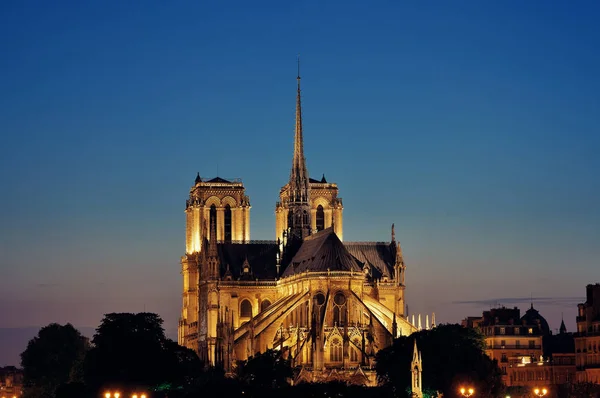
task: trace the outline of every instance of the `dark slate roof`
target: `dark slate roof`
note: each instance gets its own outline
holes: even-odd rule
[[[309,177],[309,182],[312,183],[327,183],[327,181],[324,174],[323,175],[321,180],[314,179]]]
[[[229,181],[220,177],[215,177],[205,182],[209,182],[226,183],[231,183],[231,181]]]
[[[251,242],[246,244],[240,243],[218,243],[217,245],[220,262],[220,272],[221,276],[225,276],[227,269],[227,264],[229,264],[229,268],[233,280],[244,279],[254,280],[256,279],[263,280],[267,279],[274,280],[277,275],[276,263],[278,248],[276,242],[268,243],[267,242],[255,243]],[[251,271],[251,275],[244,275],[242,271],[243,263],[247,258]]]
[[[311,272],[342,271],[350,271],[361,272],[363,264],[354,257],[349,252],[334,232],[332,228],[328,228],[306,238],[288,266],[283,273],[282,277],[290,276],[297,273],[301,273],[307,271]]]
[[[349,253],[362,263],[368,264],[372,270],[372,276],[375,278],[387,277],[391,279],[394,274],[394,267],[396,256],[396,245],[384,242],[345,242],[344,244]]]

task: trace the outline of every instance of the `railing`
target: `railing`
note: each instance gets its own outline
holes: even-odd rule
[[[269,287],[273,287],[277,286],[277,281],[275,280],[270,281],[260,280],[248,281],[250,280],[232,280],[230,281],[219,281],[219,286],[248,286]]]
[[[238,184],[242,184],[242,179],[240,178],[233,178],[215,177],[212,177],[208,178],[201,178],[202,183],[213,185],[211,184],[219,185]],[[216,178],[220,178],[227,181],[229,182],[217,182],[209,181]]]
[[[492,349],[496,350],[500,349],[513,350],[527,350],[536,349],[540,349],[543,347],[540,345],[533,345],[533,346],[526,344],[522,344],[524,345],[491,345],[486,348],[488,349]]]
[[[217,243],[220,244],[228,244],[226,243],[233,244],[273,244],[273,245],[277,244],[277,241],[273,240],[245,240],[247,241],[241,240],[234,240],[228,241],[222,240],[218,240]]]
[[[385,245],[390,245],[390,242],[374,241],[344,241],[344,244],[347,245],[366,245],[370,246]]]

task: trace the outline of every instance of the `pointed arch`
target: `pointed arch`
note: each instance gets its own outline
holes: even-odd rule
[[[208,229],[209,239],[210,237],[210,233],[213,223],[215,224],[213,225],[217,225],[217,213],[216,206],[217,205],[213,204],[210,206],[209,215],[209,226],[208,224],[209,231]]]
[[[271,303],[269,299],[264,299],[261,303],[261,312],[265,310],[269,307],[270,307]]]
[[[317,231],[321,231],[321,230],[325,229],[325,215],[323,207],[320,203],[317,207],[316,212],[316,227]]]
[[[252,318],[252,306],[251,302],[247,299],[245,299],[241,301],[240,306],[240,318],[244,319],[245,318],[250,319],[248,318]]]
[[[232,238],[232,215],[231,206],[228,204],[225,205],[224,214],[224,241],[229,242],[231,242]]]

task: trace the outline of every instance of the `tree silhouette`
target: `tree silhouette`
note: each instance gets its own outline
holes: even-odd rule
[[[181,387],[201,371],[201,364],[195,352],[180,346],[166,338],[162,326],[163,321],[158,315],[150,313],[112,313],[105,315],[92,340],[94,346],[87,354],[84,366],[84,373],[86,384],[93,388],[148,388],[160,385],[170,388]]]
[[[283,358],[282,352],[271,349],[259,354],[257,354],[246,361],[240,362],[237,369],[237,375],[241,382],[253,387],[265,389],[272,388],[280,388],[288,385],[287,379],[293,376],[289,360]]]
[[[21,363],[24,373],[24,384],[27,397],[52,397],[59,386],[64,383],[81,381],[78,369],[82,362],[88,347],[87,339],[76,329],[71,324],[61,325],[54,323],[40,329],[37,336],[30,340],[25,351],[21,355]]]
[[[399,392],[410,391],[411,384],[410,366],[415,338],[422,354],[423,368],[423,389],[443,392],[445,396],[455,396],[458,389],[464,385],[474,386],[478,397],[484,397],[499,393],[503,388],[500,369],[484,352],[485,343],[482,335],[472,328],[465,328],[459,325],[441,325],[433,329],[417,332],[408,337],[404,336],[395,340],[391,346],[378,352],[376,360],[376,368],[379,380],[392,386]]]

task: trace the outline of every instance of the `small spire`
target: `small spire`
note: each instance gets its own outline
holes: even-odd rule
[[[321,181],[321,183],[327,183],[327,181],[325,177],[325,174],[323,173]]]
[[[195,182],[196,184],[201,182],[201,178],[199,174],[199,173],[198,171],[196,178],[195,177]]]
[[[566,326],[564,322],[563,313],[561,313],[561,323],[559,331],[560,334],[565,334],[567,331]]]
[[[391,230],[391,242],[394,243],[396,239],[395,238],[395,227],[394,223],[392,223]]]

